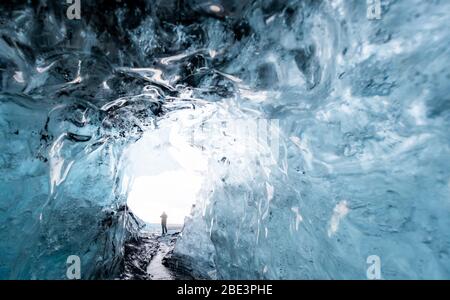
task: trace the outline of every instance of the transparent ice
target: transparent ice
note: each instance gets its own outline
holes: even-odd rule
[[[381,19],[368,20],[366,1],[269,1],[220,1],[219,11],[211,10],[208,1],[194,0],[181,5],[176,0],[151,1],[136,1],[126,6],[121,2],[83,1],[82,20],[67,20],[65,1],[44,1],[33,6],[16,1],[0,5],[0,278],[66,278],[66,260],[69,255],[80,255],[82,278],[115,278],[121,273],[124,242],[138,234],[143,223],[129,212],[126,204],[131,174],[125,174],[127,148],[147,133],[163,125],[190,141],[208,162],[201,191],[172,255],[200,278],[279,279],[365,279],[370,255],[380,256],[382,279],[450,279],[450,29],[450,1],[382,0]],[[230,129],[204,131],[223,123],[239,124],[238,120],[275,120],[279,148],[246,141],[246,147],[241,147],[246,135]]]

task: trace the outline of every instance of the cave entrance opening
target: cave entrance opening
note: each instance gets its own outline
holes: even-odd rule
[[[127,205],[134,214],[146,223],[149,231],[161,232],[161,216],[164,211],[168,215],[167,222],[169,231],[174,230],[180,230],[186,217],[190,214],[201,188],[207,166],[207,161],[201,150],[190,145],[189,138],[179,131],[170,126],[161,126],[145,132],[142,138],[130,146],[126,151],[124,161],[127,179],[125,181],[128,191]]]

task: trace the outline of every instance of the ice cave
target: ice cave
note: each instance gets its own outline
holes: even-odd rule
[[[450,279],[450,1],[392,0],[159,0],[112,1],[14,0],[0,3],[0,279],[68,279],[68,257],[79,257],[80,279],[368,279],[373,258],[380,264],[379,279]],[[180,230],[163,237],[147,234],[148,223],[157,223],[164,208],[169,214],[168,222],[181,223]],[[156,260],[181,277],[159,273]],[[164,242],[164,255],[158,252]]]

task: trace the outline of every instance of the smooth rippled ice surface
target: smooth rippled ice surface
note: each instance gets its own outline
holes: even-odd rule
[[[65,278],[67,256],[80,255],[83,278],[115,278],[121,272],[124,242],[138,233],[140,224],[125,207],[129,184],[124,173],[124,150],[148,131],[160,126],[175,127],[180,136],[192,138],[192,149],[200,149],[208,163],[201,193],[171,256],[188,265],[199,278],[366,278],[367,256],[380,256],[382,278],[450,278],[450,152],[449,17],[450,1],[383,0],[380,20],[368,20],[366,1],[222,1],[212,9],[209,1],[168,1],[116,3],[82,1],[82,20],[67,20],[66,5],[42,2],[31,7],[22,1],[0,4],[0,139],[0,278]],[[251,142],[242,147],[243,134],[228,128],[205,135],[203,129],[224,123],[241,124],[239,120],[271,120],[278,144],[277,149]]]

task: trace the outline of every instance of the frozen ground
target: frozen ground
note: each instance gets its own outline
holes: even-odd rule
[[[166,262],[167,257],[170,257],[170,253],[173,249],[180,232],[175,230],[173,230],[163,236],[159,233],[141,232],[141,236],[137,239],[129,241],[125,247],[124,269],[119,277],[119,278],[124,279],[159,280],[190,279],[193,277],[188,274],[181,272],[176,268],[171,268],[172,265]]]

